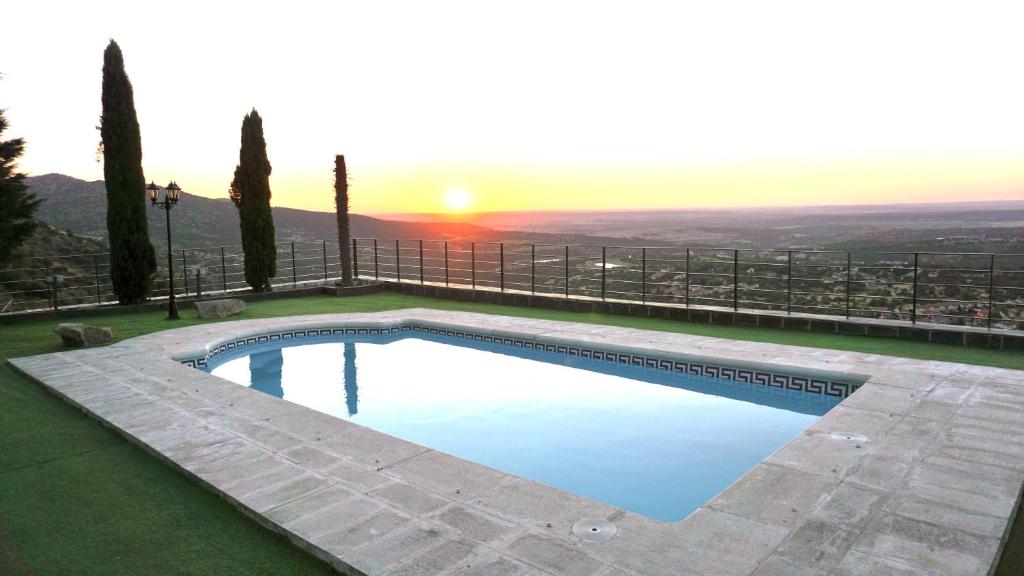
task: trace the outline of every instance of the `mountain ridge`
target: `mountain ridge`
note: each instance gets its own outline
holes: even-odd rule
[[[36,214],[38,220],[106,244],[106,192],[103,180],[87,181],[57,173],[26,177],[30,190],[43,200]],[[170,212],[174,246],[201,247],[240,244],[240,235],[237,210],[227,198],[217,199],[193,195],[183,192],[180,201]],[[469,224],[417,222],[395,222],[357,214],[350,214],[353,237],[404,238],[426,238],[443,237],[468,240],[490,240],[505,234],[485,227]],[[277,242],[330,240],[337,237],[334,213],[279,207],[274,207],[273,212]],[[161,210],[151,209],[147,212],[151,240],[158,246],[166,245],[166,223]]]

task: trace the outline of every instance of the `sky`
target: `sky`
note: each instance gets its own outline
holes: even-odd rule
[[[685,208],[1024,199],[1024,33],[1024,1],[839,1],[507,2],[137,2],[13,2],[3,7],[4,31],[0,38],[0,104],[12,125],[4,137],[24,136],[28,145],[20,167],[31,174],[58,172],[90,180],[102,179],[102,165],[96,161],[103,48],[112,37],[120,44],[135,92],[147,179],[178,182],[187,193],[224,198],[238,157],[241,119],[253,107],[262,115],[272,169],[273,205],[333,211],[333,155],[346,155],[354,213],[467,211]]]

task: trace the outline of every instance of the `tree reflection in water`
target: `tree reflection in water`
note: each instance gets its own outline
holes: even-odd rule
[[[355,416],[358,412],[358,390],[356,360],[356,345],[353,343],[344,343],[344,387],[346,399],[346,403],[349,416]]]
[[[249,355],[249,366],[251,387],[279,398],[283,397],[282,377],[283,357],[281,349],[274,349]]]

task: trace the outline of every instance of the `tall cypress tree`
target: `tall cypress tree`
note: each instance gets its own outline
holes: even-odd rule
[[[156,266],[155,253],[149,237],[146,213],[146,193],[142,162],[141,138],[134,105],[133,90],[124,68],[122,52],[112,39],[104,52],[101,130],[107,203],[107,222],[110,250],[110,274],[113,290],[121,304],[135,304],[143,302],[151,292]]]
[[[24,182],[25,174],[17,172],[16,162],[23,152],[25,143],[22,138],[7,140],[0,140],[0,267],[6,267],[14,258],[15,252],[32,233],[37,223],[34,219],[34,214],[41,200],[28,191],[28,187]],[[5,110],[0,109],[0,137],[9,125],[5,117]]]
[[[270,279],[276,275],[276,255],[275,232],[270,204],[271,192],[269,182],[271,167],[267,155],[261,117],[254,108],[243,120],[241,131],[240,159],[229,189],[229,196],[239,210],[241,236],[244,255],[245,280],[255,292],[270,291]]]
[[[349,204],[347,170],[343,154],[335,156],[335,197],[337,228],[340,254],[341,274],[341,286],[351,286],[353,282],[352,257],[349,246],[350,238]]]

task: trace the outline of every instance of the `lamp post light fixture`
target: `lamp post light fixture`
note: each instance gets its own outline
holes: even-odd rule
[[[164,209],[166,217],[167,239],[168,277],[168,319],[174,320],[179,319],[174,290],[174,281],[173,260],[171,242],[170,209],[179,201],[181,188],[172,180],[164,190],[164,199],[158,199],[161,188],[152,182],[146,186],[152,206]]]

